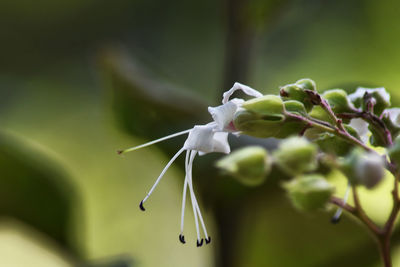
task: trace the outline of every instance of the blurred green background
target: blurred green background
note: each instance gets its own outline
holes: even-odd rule
[[[338,225],[330,225],[330,213],[302,214],[293,209],[279,186],[279,175],[272,177],[260,188],[246,188],[230,178],[220,176],[213,166],[219,154],[196,158],[194,182],[214,242],[196,249],[194,225],[191,212],[186,217],[185,228],[187,245],[178,242],[182,183],[184,178],[183,159],[175,163],[148,202],[145,214],[139,210],[138,204],[170,158],[180,147],[184,139],[179,138],[120,157],[115,150],[139,144],[210,120],[206,107],[220,102],[222,92],[230,88],[235,81],[247,84],[263,92],[277,93],[279,86],[307,77],[314,79],[320,90],[339,87],[351,91],[357,86],[384,86],[391,92],[393,104],[399,104],[400,62],[400,1],[294,0],[157,1],[117,0],[113,1],[43,0],[35,1],[1,0],[0,8],[0,266],[85,266],[89,267],[158,266],[219,266],[223,267],[262,266],[380,266],[375,244],[362,226],[346,215]],[[384,221],[390,208],[390,178],[373,192],[363,192],[362,198],[370,215],[379,222]],[[273,149],[276,141],[231,137],[233,148],[256,142]],[[400,265],[400,233],[395,231],[393,253],[395,267]],[[343,177],[332,175],[331,180],[338,185],[337,195],[343,195],[345,184]]]

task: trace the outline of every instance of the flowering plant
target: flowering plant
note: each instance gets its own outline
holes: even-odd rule
[[[140,209],[144,211],[144,205],[168,169],[180,154],[186,151],[181,222],[179,239],[182,243],[186,242],[183,234],[186,198],[188,190],[194,215],[197,233],[197,246],[202,246],[204,239],[206,244],[211,243],[194,191],[192,175],[192,167],[196,155],[203,155],[214,152],[228,154],[217,162],[217,167],[246,185],[254,186],[263,183],[274,168],[279,169],[291,178],[282,182],[282,186],[295,207],[302,211],[327,210],[334,205],[338,207],[332,218],[332,223],[338,223],[344,210],[363,223],[372,234],[377,242],[385,266],[391,266],[390,243],[395,221],[400,210],[400,202],[398,184],[400,173],[400,109],[391,107],[390,96],[384,88],[359,88],[349,96],[343,89],[334,89],[319,93],[314,82],[309,79],[302,79],[294,83],[281,87],[278,95],[265,95],[245,85],[237,83],[223,95],[222,105],[208,108],[213,121],[204,125],[197,125],[190,129],[135,147],[119,151],[121,154],[139,149],[179,135],[188,134],[187,139],[180,150],[174,155],[140,204]],[[381,226],[374,222],[365,212],[358,196],[358,187],[373,188],[383,180],[387,171],[393,176],[393,207],[385,224]],[[258,146],[245,147],[231,153],[227,137],[229,133],[236,135],[246,135],[254,137],[283,139],[278,148],[272,152]],[[335,188],[326,178],[329,173],[338,170],[348,179],[348,186],[342,199],[334,195]],[[230,99],[236,90],[240,90],[252,98],[247,100],[236,98]],[[351,192],[355,205],[347,204]]]

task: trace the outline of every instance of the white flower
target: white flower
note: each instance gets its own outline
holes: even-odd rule
[[[358,87],[356,91],[353,93],[349,95],[349,99],[353,102],[357,101],[357,99],[361,99],[364,97],[365,93],[369,93],[371,94],[375,92],[377,92],[382,98],[385,102],[390,103],[390,95],[386,90],[384,87],[376,88],[370,88]]]
[[[140,209],[144,211],[144,204],[150,196],[168,169],[177,158],[186,150],[185,167],[185,178],[183,190],[183,194],[181,220],[181,226],[179,240],[183,243],[185,243],[183,232],[184,224],[184,218],[187,190],[189,190],[195,220],[197,235],[197,246],[200,246],[204,243],[200,233],[199,220],[203,231],[206,244],[210,243],[211,239],[208,235],[204,221],[193,189],[192,174],[192,170],[194,159],[197,154],[202,155],[215,152],[229,154],[230,148],[228,141],[228,132],[237,133],[232,121],[235,113],[244,101],[243,99],[234,99],[230,100],[231,95],[237,90],[241,90],[248,95],[255,97],[262,97],[261,93],[245,85],[236,82],[233,87],[223,94],[222,105],[215,107],[209,107],[208,110],[214,120],[206,125],[196,125],[191,129],[176,133],[150,142],[145,144],[124,150],[119,152],[120,154],[132,151],[184,134],[189,134],[183,146],[171,159],[167,164],[145,197],[140,203]]]
[[[385,111],[388,115],[391,121],[395,126],[400,127],[400,108],[393,108],[389,109],[386,109]]]
[[[367,143],[369,138],[369,134],[368,123],[363,120],[364,119],[358,118],[354,118],[356,119],[352,119],[349,125],[350,126],[356,130],[361,139],[363,143]]]

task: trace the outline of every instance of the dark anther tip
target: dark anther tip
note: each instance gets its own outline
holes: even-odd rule
[[[117,150],[117,154],[120,155],[123,153],[123,150]]]
[[[201,247],[203,244],[203,239],[199,240],[201,241],[197,240],[197,247]]]
[[[142,211],[145,211],[145,209],[143,205],[143,200],[141,201],[139,206]]]
[[[209,235],[209,237],[205,239],[206,244],[209,244],[211,242],[211,238]]]
[[[184,238],[184,235],[180,234],[179,237],[180,242],[183,244],[187,243],[186,242]]]
[[[331,223],[334,224],[338,224],[340,221],[340,217],[334,217],[331,219]]]

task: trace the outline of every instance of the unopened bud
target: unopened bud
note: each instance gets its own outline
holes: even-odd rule
[[[307,90],[316,91],[316,87],[315,82],[309,79],[301,79],[295,83],[286,85],[281,88],[280,93],[281,97],[285,100],[295,100],[300,102],[303,103],[303,104],[307,111],[311,110],[313,106],[310,96],[305,90]]]
[[[316,87],[316,83],[312,80],[308,78],[304,78],[304,79],[297,80],[295,84],[299,86],[304,89],[315,91],[317,90]]]
[[[347,93],[343,90],[341,89],[333,89],[324,92],[323,96],[328,102],[334,113],[342,113],[353,112],[355,108],[353,104],[349,101]]]
[[[348,154],[354,147],[355,146],[351,143],[345,140],[344,139],[333,134],[324,132],[324,133],[319,134],[315,141],[323,152],[330,154],[332,154],[338,156],[344,156]],[[355,129],[348,125],[344,125],[344,127],[349,134],[358,139],[360,139],[359,135]]]
[[[264,182],[267,176],[271,170],[271,159],[268,154],[268,153],[264,148],[257,146],[250,146],[235,151],[229,155],[224,157],[216,163],[216,166],[226,173],[232,176],[242,183],[249,186],[254,186],[259,185]]]
[[[296,208],[303,211],[312,211],[325,208],[335,190],[334,186],[328,183],[324,177],[320,175],[316,174],[310,175],[303,175],[295,178],[291,181],[284,184],[284,187],[287,191],[289,197]]]
[[[316,145],[309,142],[304,138],[298,137],[292,137],[285,140],[280,143],[279,148],[275,151],[273,155],[277,164],[283,171],[292,176],[294,176],[310,171],[317,169],[317,149]]]
[[[383,158],[377,154],[373,152],[365,152],[360,148],[356,148],[347,156],[341,164],[341,169],[346,176],[349,180],[351,184],[356,185],[363,185],[370,189],[377,185],[383,178],[385,173],[384,164]]]
[[[242,109],[236,112],[233,120],[235,128],[243,133],[251,136],[264,138],[269,137],[274,137],[279,132],[285,118],[283,113],[284,109],[283,101],[277,96],[271,95],[267,95],[262,97],[257,98],[247,101],[242,104]]]

